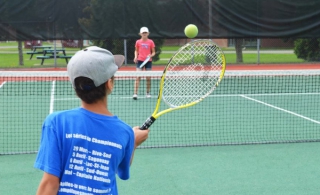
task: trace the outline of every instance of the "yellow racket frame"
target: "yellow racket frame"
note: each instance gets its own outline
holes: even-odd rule
[[[160,84],[159,92],[158,94],[157,103],[154,111],[152,114],[140,128],[142,130],[147,129],[151,126],[154,121],[162,115],[167,113],[173,111],[190,107],[200,102],[208,96],[205,96],[193,102],[182,105],[175,107],[171,107],[162,111],[158,112],[159,109],[161,104],[162,94],[164,84],[165,76],[166,78],[166,73],[171,61],[176,55],[178,52],[172,57],[171,57],[166,67],[165,68],[161,77]],[[222,67],[218,81],[215,83],[215,87],[217,87],[221,81],[223,79],[226,67],[226,62],[225,57],[223,53],[221,53],[222,65]]]
[[[176,110],[190,107],[202,101],[206,97],[203,97],[198,100],[187,104],[181,105],[177,107],[172,108],[172,107],[162,111],[158,113],[159,108],[161,103],[164,81],[166,74],[167,66],[165,69],[161,78],[160,85],[159,93],[156,107],[152,115],[150,115],[156,119],[160,116],[169,112]],[[222,55],[223,64],[221,72],[218,80],[216,84],[215,83],[216,88],[224,76],[226,66],[225,59],[224,55]]]

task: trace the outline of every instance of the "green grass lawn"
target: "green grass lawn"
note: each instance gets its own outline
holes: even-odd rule
[[[41,60],[36,58],[37,54],[36,53],[30,61],[29,59],[31,56],[25,53],[31,50],[23,48],[24,55],[23,56],[24,65],[20,66],[19,64],[18,47],[18,43],[15,41],[8,42],[0,42],[0,68],[30,68],[49,67],[53,67],[55,62],[54,59],[46,59],[43,66],[40,66]],[[289,63],[302,63],[305,61],[297,58],[295,54],[281,53],[283,54],[275,53],[259,53],[259,63],[258,60],[258,55],[255,53],[243,53],[243,64],[264,64]],[[154,65],[165,65],[173,55],[173,53],[179,49],[179,46],[162,46],[162,52],[160,55],[160,60],[153,62]],[[236,53],[225,53],[227,64],[236,64]],[[64,59],[56,59],[56,67],[66,67],[66,63]],[[72,55],[81,48],[66,48],[67,55]],[[223,48],[224,51],[234,51],[234,48]],[[53,45],[52,43],[44,42],[43,41],[43,45]],[[252,47],[249,51],[255,51]],[[261,49],[261,51],[267,50],[269,49]]]
[[[297,58],[295,54],[260,54],[260,63],[266,63],[264,64],[272,63],[270,64],[283,63],[301,63],[305,61]],[[249,64],[254,64],[258,62],[258,55],[256,54],[248,54],[244,53],[243,55],[243,59],[244,63]],[[171,58],[173,54],[167,53],[163,54],[160,54],[160,63],[158,62],[154,62],[154,64],[160,64],[165,61],[166,63]],[[225,54],[226,58],[226,63],[229,64],[235,64],[236,62],[236,54],[227,54],[229,53]]]
[[[9,42],[4,41],[2,42],[0,42],[0,47],[12,46],[16,46],[19,44],[15,41],[7,41]]]
[[[32,59],[30,60],[29,61],[30,55],[26,54],[23,55],[24,63],[23,67],[19,65],[19,61],[18,54],[6,54],[0,53],[0,68],[32,68],[49,67],[47,66],[53,67],[54,65],[54,59],[46,59],[44,63],[44,65],[40,66],[41,60],[36,58],[37,55],[34,55]],[[57,59],[57,63],[56,66],[59,67],[66,67],[67,64],[66,63],[65,59]]]
[[[34,54],[32,59],[30,61],[30,55],[25,52],[31,51],[32,50],[28,48],[24,48],[24,42],[23,45],[23,60],[24,64],[23,65],[19,65],[18,44],[18,42],[14,41],[10,41],[8,42],[0,42],[0,68],[29,68],[50,67],[66,67],[66,63],[65,59],[56,59],[56,66],[54,59],[47,59],[44,61],[44,65],[41,66],[41,60],[36,58],[36,56],[42,55],[40,54]],[[65,48],[66,50],[66,54],[68,55],[72,55],[81,48]],[[53,44],[48,42],[43,42],[42,45],[45,46],[52,46],[53,48]]]
[[[271,64],[282,63],[301,63],[305,61],[302,59],[298,59],[295,54],[278,54],[274,53],[276,54],[260,54],[259,57],[260,63],[264,63],[266,64],[273,63]],[[243,62],[247,64],[254,64],[258,62],[258,55],[256,54],[243,54]],[[228,64],[232,64],[236,63],[236,55],[234,54],[225,54],[226,58],[226,63]]]

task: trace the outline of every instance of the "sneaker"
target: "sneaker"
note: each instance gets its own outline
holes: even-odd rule
[[[137,94],[134,94],[133,97],[134,100],[137,100],[137,96],[138,98]]]
[[[146,98],[151,98],[151,97],[150,93],[147,93],[146,96]]]

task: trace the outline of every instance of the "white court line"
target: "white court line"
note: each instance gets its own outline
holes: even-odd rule
[[[6,85],[6,81],[5,80],[2,84],[1,82],[0,88],[2,88],[5,83]]]
[[[79,98],[58,98],[54,100],[57,101],[66,101],[73,100],[71,101],[75,100],[79,100]]]
[[[53,112],[54,108],[54,103],[55,89],[55,83],[57,82],[53,81],[52,84],[51,92],[50,101],[50,109],[49,113],[51,114]]]
[[[242,95],[257,96],[278,96],[293,95],[320,95],[320,93],[272,93],[268,94],[242,94]]]
[[[315,120],[304,116],[288,110],[283,109],[279,107],[277,107],[273,105],[257,100],[246,96],[244,95],[239,95],[242,97],[250,100],[253,101],[257,102],[270,107],[284,112],[288,113],[293,115],[307,120],[317,124],[320,124],[320,121],[317,121]]]
[[[275,96],[292,95],[320,95],[320,93],[274,93],[272,94],[232,94],[228,95],[222,94],[221,95],[217,94],[215,94],[207,96],[211,98],[220,97],[238,97],[243,95],[246,96]],[[132,99],[132,96],[126,96],[116,97],[118,96],[113,97],[111,96],[110,98],[127,99]],[[151,97],[153,98],[158,98],[158,94],[157,94],[153,96]],[[143,95],[141,95],[141,98],[147,98]],[[59,99],[62,100],[64,99]],[[139,96],[138,97],[139,99]]]

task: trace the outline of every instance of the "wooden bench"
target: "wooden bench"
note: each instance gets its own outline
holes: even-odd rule
[[[52,57],[48,56],[37,56],[37,59],[41,59],[42,61],[41,60],[41,65],[43,65],[45,59],[49,59]]]
[[[26,53],[32,55],[30,56],[30,60],[31,60],[34,54],[43,54],[44,53],[44,49],[49,49],[52,47],[50,46],[33,46],[32,49],[32,51]],[[39,51],[36,50],[39,49],[43,50],[41,51],[37,50]]]
[[[69,59],[73,56],[68,55],[70,56],[59,56],[59,58],[62,58],[66,60],[66,63],[68,63],[68,59]]]
[[[55,58],[54,57],[53,55],[49,55],[47,56],[37,56],[37,59],[41,59],[41,65],[43,65],[45,59]],[[68,63],[68,59],[69,59],[73,56],[69,56],[61,55],[60,56],[56,56],[56,58],[59,58],[67,60],[66,61],[66,63]]]
[[[50,51],[46,51],[46,54],[52,54],[53,56],[54,52],[54,51],[48,50]],[[59,51],[57,51],[54,53],[59,54]]]
[[[40,51],[29,51],[31,52],[27,52],[27,54],[31,54],[30,58],[29,59],[31,60],[34,54],[41,54],[44,52]]]

